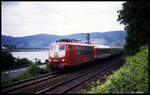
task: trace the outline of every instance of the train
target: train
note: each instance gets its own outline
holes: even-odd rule
[[[123,52],[121,48],[102,48],[97,45],[95,45],[84,43],[74,39],[62,39],[58,40],[54,43],[51,44],[49,50],[49,62],[47,64],[48,67],[54,69],[59,68],[57,69],[62,69],[78,65],[92,62],[96,60],[97,60],[108,57],[114,56],[122,53]]]

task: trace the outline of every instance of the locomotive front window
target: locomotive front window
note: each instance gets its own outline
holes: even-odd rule
[[[65,55],[65,45],[53,45],[55,46],[50,46],[50,57],[57,57],[58,58],[66,56]]]
[[[52,46],[51,45],[50,50],[65,50],[65,46],[63,45],[57,45],[56,46]]]
[[[65,50],[65,46],[59,46],[59,50]]]

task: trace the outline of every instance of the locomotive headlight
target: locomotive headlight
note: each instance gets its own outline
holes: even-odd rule
[[[62,62],[65,62],[65,59],[62,59]]]
[[[51,59],[49,59],[49,62],[51,62]]]

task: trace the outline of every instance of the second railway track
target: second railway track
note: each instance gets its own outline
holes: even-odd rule
[[[48,79],[53,78],[58,76],[58,72],[52,72],[54,73],[50,73],[35,77],[27,79],[20,81],[15,82],[7,85],[2,86],[2,92],[7,93],[15,90],[18,89],[31,85],[32,85],[41,81],[47,80]]]

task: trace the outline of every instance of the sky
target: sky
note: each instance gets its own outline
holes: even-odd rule
[[[117,10],[121,10],[122,9],[122,5],[124,2],[119,1],[105,2],[101,2],[97,1],[93,2],[87,1],[79,2],[75,1],[67,2],[68,1],[58,2],[51,1],[47,2],[38,1],[26,2],[28,1],[5,2],[3,0],[2,5],[2,35],[6,35],[10,36],[19,37],[32,35],[41,34],[65,35],[66,35],[78,33],[82,33],[101,32],[105,32],[119,30],[124,30],[124,26],[118,22],[117,21],[118,15]]]

